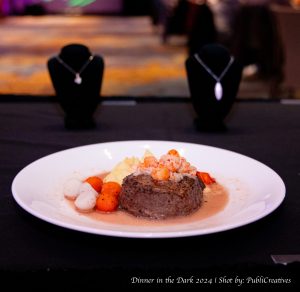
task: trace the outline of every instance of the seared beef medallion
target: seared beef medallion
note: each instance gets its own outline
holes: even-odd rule
[[[185,216],[194,212],[200,208],[203,198],[203,190],[205,187],[204,183],[196,177],[188,176],[184,176],[180,181],[168,180],[154,180],[151,175],[145,174],[131,174],[124,179],[121,192],[119,198],[120,208],[137,217],[144,217],[154,219],[162,219],[180,216]]]

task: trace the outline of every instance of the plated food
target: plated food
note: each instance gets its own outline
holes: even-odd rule
[[[285,197],[285,185],[279,175],[267,166],[252,158],[224,149],[204,145],[171,141],[158,141],[140,140],[138,141],[122,141],[101,143],[82,146],[61,151],[41,158],[24,167],[15,177],[12,184],[12,194],[18,205],[34,216],[45,221],[65,228],[88,233],[121,237],[146,238],[162,238],[179,237],[209,234],[240,227],[259,220],[272,212],[281,204]],[[203,198],[200,208],[189,215],[163,219],[156,219],[152,220],[147,217],[137,217],[119,208],[111,212],[97,211],[96,207],[86,212],[78,211],[75,206],[75,199],[65,199],[64,192],[67,187],[76,189],[90,177],[101,177],[103,185],[114,177],[119,180],[124,174],[130,175],[137,162],[140,163],[145,152],[151,151],[157,157],[166,153],[174,148],[189,162],[199,170],[208,172],[216,178],[216,182],[206,185],[203,191]],[[201,172],[204,180],[210,177]],[[132,158],[134,152],[138,157]]]
[[[218,192],[223,189],[209,173],[197,170],[197,168],[192,165],[175,149],[171,149],[165,154],[157,158],[147,150],[141,159],[136,157],[126,158],[115,166],[110,173],[103,173],[89,177],[82,181],[72,178],[64,183],[64,195],[66,199],[74,202],[74,207],[80,212],[105,212],[109,213],[117,211],[122,211],[137,217],[158,220],[187,216],[192,214],[199,210],[205,201],[204,193],[212,193],[214,189]]]

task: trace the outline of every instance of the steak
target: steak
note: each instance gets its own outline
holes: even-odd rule
[[[134,175],[136,174],[131,174],[124,179],[119,199],[120,207],[122,209],[137,217],[145,217],[153,219],[162,219],[188,215],[199,209],[202,203],[204,186],[203,182],[196,177],[184,176],[182,180],[178,181],[169,180],[167,181],[154,180],[150,175],[146,174]]]

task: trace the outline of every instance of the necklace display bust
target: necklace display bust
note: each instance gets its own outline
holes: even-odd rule
[[[58,55],[50,58],[47,64],[51,80],[59,102],[65,114],[65,127],[69,129],[91,128],[95,126],[93,115],[100,101],[100,94],[102,83],[104,67],[104,62],[102,57],[97,55],[92,55],[88,47],[81,44],[71,44],[63,47]]]
[[[197,114],[195,121],[196,128],[199,130],[208,131],[222,131],[226,129],[224,120],[229,113],[237,94],[242,74],[242,68],[234,58],[230,54],[226,48],[218,44],[210,44],[202,47],[195,55],[191,55],[185,62],[189,88],[193,106]]]

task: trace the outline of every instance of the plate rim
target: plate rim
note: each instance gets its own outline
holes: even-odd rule
[[[238,228],[260,220],[275,211],[283,202],[286,196],[286,187],[284,182],[277,172],[267,165],[258,160],[244,154],[223,148],[203,144],[179,141],[163,140],[154,140],[143,139],[139,140],[128,140],[110,141],[83,145],[72,147],[51,153],[35,160],[23,167],[15,176],[11,185],[11,191],[14,199],[20,207],[33,216],[48,223],[71,230],[98,235],[118,237],[137,238],[171,238],[195,236],[200,236],[209,234],[222,232]],[[269,170],[273,174],[280,184],[281,189],[280,192],[280,198],[278,198],[272,208],[260,214],[260,216],[253,217],[245,221],[227,224],[221,228],[218,226],[202,229],[196,229],[181,231],[176,231],[152,232],[146,231],[144,232],[111,230],[101,229],[97,230],[87,226],[80,226],[73,224],[69,224],[46,216],[35,210],[22,201],[21,197],[17,193],[16,186],[19,176],[34,164],[38,163],[46,158],[48,159],[54,156],[59,155],[72,150],[78,150],[91,147],[102,146],[105,144],[119,144],[121,143],[169,143],[167,144],[174,143],[207,148],[218,151],[226,152],[239,157],[250,160]]]

